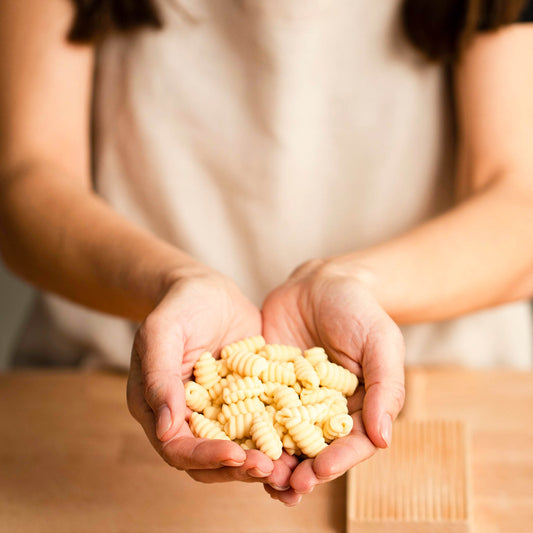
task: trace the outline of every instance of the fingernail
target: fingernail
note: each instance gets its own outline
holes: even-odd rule
[[[382,438],[385,442],[388,448],[391,444],[392,432],[392,419],[390,415],[386,413],[382,417],[380,427],[380,433]]]
[[[156,428],[156,432],[157,436],[160,440],[164,435],[170,428],[172,424],[172,420],[171,413],[167,405],[164,405],[159,408],[157,415]]]
[[[304,491],[295,490],[295,493],[298,494],[302,495],[306,494],[310,494],[314,490],[315,486],[313,485],[308,489]]]
[[[243,465],[244,463],[244,461],[226,460],[222,461],[221,460],[221,464],[225,466],[232,467],[238,467]]]
[[[274,489],[278,491],[282,492],[286,491],[290,489],[290,486],[286,486],[284,487],[276,485],[271,483],[270,486]]]
[[[247,473],[252,477],[258,478],[262,478],[266,477],[270,475],[270,471],[269,473],[261,471],[261,470],[256,467],[253,468],[248,470]]]
[[[300,495],[298,495],[298,499],[295,502],[291,503],[287,503],[283,502],[286,507],[293,507],[297,505],[301,502],[302,496]]]

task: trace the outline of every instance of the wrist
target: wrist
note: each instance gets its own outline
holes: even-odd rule
[[[334,278],[346,278],[359,284],[373,294],[377,286],[377,276],[373,270],[361,260],[350,256],[337,256],[333,257],[320,259],[313,259],[299,266],[290,276],[290,280],[299,280],[305,277],[312,277],[318,280],[326,280]]]

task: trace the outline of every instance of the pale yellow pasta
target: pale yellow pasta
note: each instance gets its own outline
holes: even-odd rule
[[[270,419],[273,424],[275,420],[276,411],[277,412],[275,407],[271,405],[267,405],[265,409],[266,412]]]
[[[294,360],[294,369],[297,379],[304,387],[309,389],[318,388],[320,384],[320,379],[312,364],[304,357],[300,356]]]
[[[225,404],[221,405],[221,411],[218,420],[224,425],[230,417],[240,414],[257,412],[265,410],[265,405],[256,397],[244,399],[235,403]]]
[[[235,380],[235,382],[229,383],[223,391],[223,399],[226,404],[235,403],[241,400],[258,396],[264,391],[264,387],[261,381],[256,377],[252,377],[246,376],[246,377]]]
[[[298,419],[310,421],[312,423],[318,422],[319,423],[323,422],[328,415],[328,405],[322,403],[317,404],[312,404],[304,406],[303,405],[294,407],[286,407],[276,412],[276,421],[285,426],[288,420],[294,419]]]
[[[250,450],[255,449],[257,448],[253,440],[254,439],[249,438],[247,439],[243,439],[237,440],[237,443],[245,450]]]
[[[320,383],[322,386],[332,388],[337,390],[350,397],[354,392],[358,383],[357,377],[352,372],[341,366],[331,362],[321,361],[315,367],[317,373],[320,379]]]
[[[227,376],[229,371],[228,370],[227,363],[225,359],[220,359],[216,360],[217,371],[219,375],[223,378]]]
[[[328,399],[334,398],[341,398],[343,397],[341,392],[337,390],[325,387],[320,387],[317,389],[303,389],[299,396],[303,405],[311,404],[320,403]]]
[[[301,451],[296,444],[288,432],[283,435],[282,440],[283,447],[288,454],[291,455],[297,455],[301,454]]]
[[[273,425],[276,432],[280,438],[281,440],[286,433],[287,432],[285,426],[282,424],[281,424],[274,420]]]
[[[273,401],[273,396],[275,391],[283,385],[275,382],[264,382],[264,389],[263,393],[259,397],[262,402],[266,404],[271,404]]]
[[[338,414],[344,414],[348,413],[347,401],[345,397],[341,396],[336,398],[333,397],[325,400],[324,404],[327,405],[327,410],[328,416],[332,416]]]
[[[210,352],[203,353],[194,368],[195,381],[185,384],[185,399],[188,407],[193,411],[189,424],[194,435],[203,438],[215,438],[235,441],[244,449],[258,449],[274,460],[279,458],[284,447],[288,454],[315,457],[332,440],[348,433],[351,429],[345,394],[352,394],[357,384],[357,378],[344,368],[329,362],[325,349],[317,347],[306,350],[303,355],[300,349],[294,346],[265,344],[263,337],[255,336],[222,347],[220,360],[215,360]]]
[[[184,389],[185,391],[185,397],[186,405],[192,410],[198,412],[202,412],[206,407],[210,405],[210,400],[208,391],[203,387],[197,383],[193,381],[188,381],[185,385]]]
[[[266,413],[253,413],[253,422],[251,428],[251,436],[258,449],[269,457],[274,460],[279,459],[282,453],[282,443],[270,419]]]
[[[259,350],[260,354],[267,359],[273,361],[293,361],[296,356],[301,355],[301,350],[298,348],[293,346],[276,344],[267,344]]]
[[[353,427],[353,420],[351,416],[347,414],[338,414],[326,419],[322,427],[323,434],[326,441],[330,442],[335,439],[348,435]]]
[[[191,430],[194,435],[200,438],[212,439],[231,440],[224,432],[216,421],[208,419],[199,413],[193,412],[190,418],[189,425]]]
[[[320,347],[314,347],[304,351],[304,356],[306,360],[314,366],[319,362],[324,361],[328,361],[328,357],[324,349]]]
[[[241,439],[250,436],[250,432],[254,413],[240,413],[236,415],[229,417],[227,421],[224,425],[224,431],[229,438],[233,440],[236,439]]]
[[[302,453],[309,457],[314,457],[327,446],[320,428],[314,425],[308,421],[295,419],[297,420],[289,420],[286,425],[288,432]]]
[[[237,350],[229,355],[225,360],[227,364],[228,369],[239,374],[241,376],[260,376],[268,368],[268,363],[265,358],[252,352],[245,350]]]
[[[203,415],[207,418],[213,420],[218,420],[218,417],[221,410],[219,406],[211,405],[209,405],[205,407],[203,411]]]
[[[274,382],[278,384],[286,385],[290,386],[296,384],[296,375],[294,370],[294,366],[292,363],[286,364],[274,361],[267,362],[264,358],[263,360],[267,364],[260,376],[264,382]]]
[[[255,353],[265,345],[265,339],[260,335],[252,337],[246,338],[230,344],[222,348],[221,353],[221,358],[225,359],[234,352],[242,350],[246,350]]]
[[[209,396],[213,405],[220,405],[223,401],[223,391],[229,381],[228,378],[223,378],[212,386],[208,391]]]
[[[282,386],[275,390],[273,397],[273,402],[275,406],[278,410],[282,409],[286,407],[295,407],[303,404],[302,403],[297,393],[291,387]]]
[[[200,357],[196,363],[194,369],[195,381],[208,390],[221,380],[217,370],[216,360],[213,357],[211,353],[206,351]]]

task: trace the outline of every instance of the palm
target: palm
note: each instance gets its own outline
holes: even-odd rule
[[[361,381],[376,374],[376,369],[383,365],[386,354],[391,345],[388,340],[396,335],[396,327],[370,294],[350,278],[333,276],[319,282],[305,277],[292,279],[269,295],[263,306],[263,331],[267,342],[275,343],[294,344],[302,348],[318,345],[324,347],[333,361],[347,368],[358,376]],[[334,442],[314,459],[306,459],[296,467],[291,478],[291,486],[301,492],[308,492],[318,483],[338,476],[354,465],[367,458],[375,452],[374,438],[369,437],[363,420],[369,421],[369,416],[362,417],[365,403],[365,385],[359,387],[348,403],[350,413],[355,423],[351,434]],[[286,494],[276,494],[281,500],[291,497]]]

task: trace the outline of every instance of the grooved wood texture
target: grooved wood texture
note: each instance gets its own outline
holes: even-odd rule
[[[375,456],[350,471],[348,475],[347,508],[347,533],[406,532],[414,533],[453,532],[469,532],[469,506],[466,434],[464,423],[457,421],[429,420],[422,421],[402,420],[395,424],[393,442],[390,449],[378,452]]]

